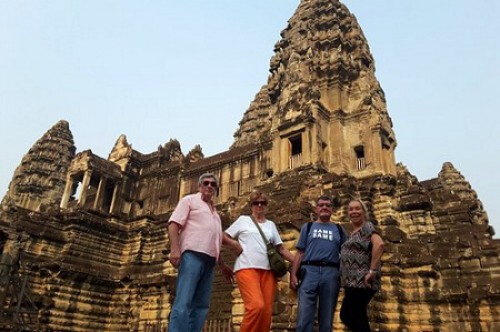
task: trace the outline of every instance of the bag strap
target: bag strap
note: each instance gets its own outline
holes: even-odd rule
[[[306,247],[307,249],[309,239],[309,235],[313,222],[307,222],[306,231],[306,241],[304,251],[305,251]]]
[[[252,220],[258,229],[266,246],[270,243],[264,234],[261,228],[253,217],[254,216],[250,215],[251,220]]]
[[[346,239],[345,238],[345,234],[341,226],[337,223],[336,222],[336,226],[337,226],[340,238],[340,243],[339,248],[344,243]]]
[[[306,232],[306,236],[308,236],[312,225],[313,223],[314,222],[309,222],[307,223]]]

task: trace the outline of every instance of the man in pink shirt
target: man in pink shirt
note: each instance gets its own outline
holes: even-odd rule
[[[170,315],[169,332],[200,332],[208,313],[215,263],[219,263],[223,277],[229,282],[233,282],[233,271],[219,259],[219,255],[222,242],[222,232],[221,221],[213,203],[212,198],[215,194],[218,187],[218,179],[212,174],[206,173],[201,175],[198,182],[199,193],[188,195],[181,199],[169,220],[168,230],[170,242],[170,260],[173,266],[179,269],[176,287],[176,294]]]

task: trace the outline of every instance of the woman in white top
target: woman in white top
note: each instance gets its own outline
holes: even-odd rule
[[[276,226],[272,221],[265,218],[268,201],[266,195],[259,191],[255,191],[250,196],[250,203],[252,212],[251,216],[241,215],[224,233],[223,243],[230,246],[238,256],[235,262],[234,269],[239,288],[244,304],[245,311],[240,330],[242,332],[266,332],[270,331],[272,311],[272,305],[275,295],[277,279],[270,269],[266,244],[252,219],[256,221],[268,240],[274,245],[285,259],[292,262],[294,256],[284,247]]]

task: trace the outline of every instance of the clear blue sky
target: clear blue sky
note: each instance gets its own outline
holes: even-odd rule
[[[54,1],[0,0],[0,138],[3,159],[0,165],[0,192],[6,191],[15,168],[33,143],[61,118],[69,121],[78,151],[89,149],[106,159],[119,134],[125,134],[135,149],[143,153],[152,152],[171,138],[178,138],[185,154],[196,144],[201,144],[206,156],[226,150],[233,141],[233,135],[244,112],[268,76],[269,61],[280,32],[297,7],[299,0],[265,0],[237,1],[233,0],[151,1],[64,0]],[[500,75],[500,1],[489,0],[355,1],[343,1],[356,16],[368,40],[376,62],[377,76],[385,92],[398,143],[396,155],[420,181],[436,177],[444,161],[451,161],[476,190],[490,217],[490,222],[500,236],[500,205],[497,198],[500,185],[500,129],[500,103],[498,83]]]

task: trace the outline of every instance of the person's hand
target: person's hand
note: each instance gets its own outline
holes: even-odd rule
[[[372,287],[372,283],[375,277],[375,275],[373,271],[371,270],[365,275],[364,279],[364,283],[366,287],[370,288]]]
[[[181,258],[180,250],[176,249],[174,249],[170,252],[170,256],[169,259],[172,265],[176,268],[178,268],[180,264],[180,256]]]
[[[234,250],[237,256],[241,255],[241,254],[243,251],[243,249],[240,243],[238,242],[236,242],[234,248]]]
[[[294,290],[297,290],[298,286],[298,279],[296,275],[291,273],[290,274],[290,288]]]
[[[219,265],[220,270],[224,280],[228,283],[232,284],[234,281],[234,273],[232,269],[223,262],[220,262]]]

